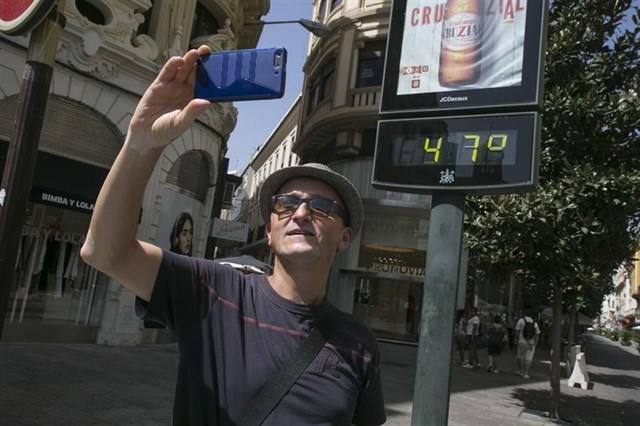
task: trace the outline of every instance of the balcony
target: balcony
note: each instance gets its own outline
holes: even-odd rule
[[[375,86],[373,87],[355,88],[351,90],[351,107],[356,108],[367,108],[367,107],[377,113],[379,109],[379,100],[381,95],[379,86]]]
[[[375,127],[376,123],[379,118],[380,86],[357,88],[350,89],[346,105],[333,107],[333,98],[328,98],[324,100],[309,114],[300,122],[301,136],[298,141],[308,147],[321,146],[333,138],[338,131],[356,128],[364,129],[370,127]]]

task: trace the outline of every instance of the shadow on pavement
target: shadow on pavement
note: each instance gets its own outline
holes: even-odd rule
[[[560,415],[563,420],[568,421],[573,425],[618,425],[635,424],[640,416],[640,404],[633,400],[619,401],[612,401],[590,396],[578,396],[568,395],[561,391],[560,402]],[[512,396],[523,403],[525,409],[548,412],[550,407],[550,391],[535,389],[518,388],[513,391]]]
[[[604,384],[609,386],[621,388],[628,389],[640,390],[640,378],[627,376],[628,375],[613,374],[593,373],[589,373],[589,377],[591,382]]]
[[[619,370],[632,370],[637,371],[640,367],[640,354],[636,355],[624,349],[617,344],[599,336],[590,336],[585,347],[587,360],[587,364],[602,367],[611,367],[611,362],[610,360],[613,356],[616,360],[615,368]],[[599,345],[596,357],[591,355],[591,348],[595,345]]]

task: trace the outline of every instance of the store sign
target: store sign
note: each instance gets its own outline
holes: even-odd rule
[[[2,0],[0,3],[0,31],[10,35],[22,35],[34,29],[48,14],[55,5],[56,0]]]
[[[48,229],[44,229],[34,226],[24,225],[22,229],[22,236],[29,236],[38,237],[41,235],[48,240],[58,241],[68,243],[75,243],[82,244],[86,239],[86,234],[77,233],[71,232],[61,232],[56,230]]]
[[[392,273],[405,275],[418,276],[425,276],[425,268],[416,267],[412,266],[391,264],[381,263],[372,263],[370,269],[375,272]]]
[[[72,210],[89,213],[93,212],[95,205],[95,201],[93,201],[48,190],[43,190],[36,188],[32,188],[30,199],[36,203],[56,206],[67,209]]]
[[[249,225],[245,223],[230,221],[217,218],[214,218],[212,234],[213,237],[246,243],[248,237]]]

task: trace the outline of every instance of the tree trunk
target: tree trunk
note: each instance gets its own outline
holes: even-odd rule
[[[565,357],[565,365],[566,377],[570,376],[573,368],[573,364],[575,360],[572,356],[572,349],[575,343],[575,329],[577,310],[576,304],[574,302],[571,306],[567,331],[567,341]]]
[[[574,346],[575,342],[575,330],[576,326],[577,308],[574,302],[571,307],[568,328],[567,333],[568,347]]]
[[[550,412],[550,419],[560,419],[559,411],[560,403],[560,380],[561,372],[560,368],[561,352],[561,332],[562,310],[562,288],[555,287],[553,291],[553,315],[551,329],[551,344],[550,385],[551,389]]]

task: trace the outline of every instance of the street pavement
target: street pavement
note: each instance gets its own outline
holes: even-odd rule
[[[47,344],[3,343],[0,347],[0,426],[62,425],[91,425],[104,426],[127,425],[169,425],[177,368],[177,350],[173,344],[132,347],[114,347],[86,344]],[[529,380],[515,375],[515,355],[508,351],[501,356],[500,374],[489,374],[484,368],[475,370],[452,365],[449,425],[478,426],[552,424],[535,414],[549,409],[548,350],[538,348]],[[588,335],[585,350],[591,384],[588,390],[567,387],[566,379],[562,380],[561,415],[570,425],[627,426],[640,424],[640,355],[633,349],[623,347],[600,336]],[[382,373],[388,426],[410,426],[416,354],[417,347],[381,342]],[[480,362],[486,366],[486,351],[480,349]]]

